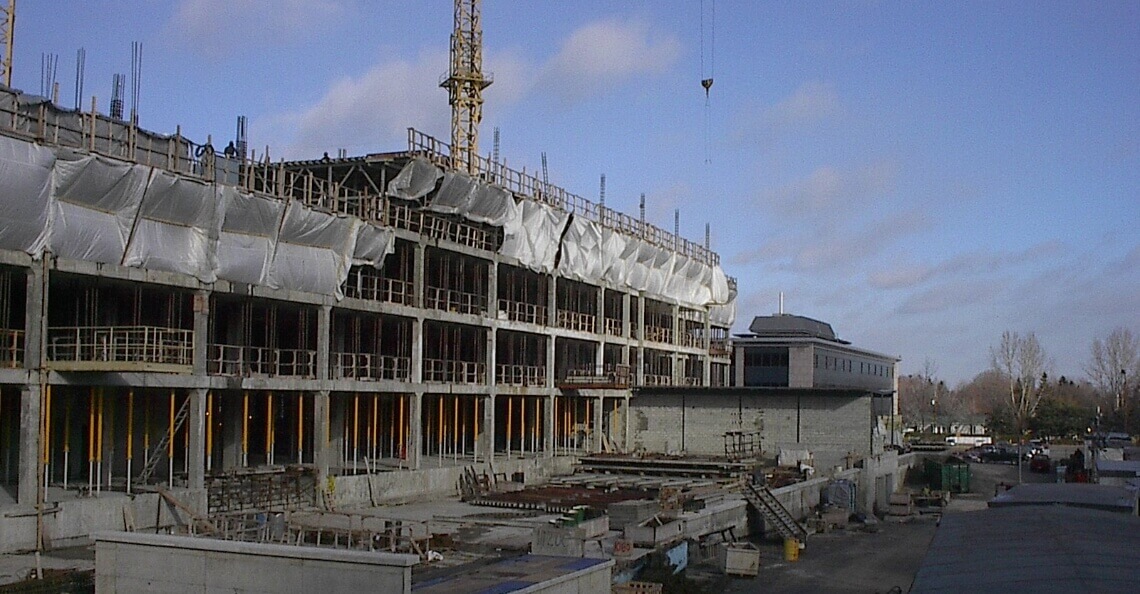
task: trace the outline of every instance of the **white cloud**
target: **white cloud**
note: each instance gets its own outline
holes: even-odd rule
[[[609,91],[639,76],[657,74],[666,71],[679,57],[681,44],[674,36],[655,32],[647,24],[635,21],[608,20],[588,24],[574,31],[563,44],[559,52],[543,67],[541,86],[552,91],[565,102],[574,102]]]
[[[897,166],[887,160],[847,170],[843,170],[830,166],[819,167],[806,177],[760,194],[760,201],[774,208],[776,213],[792,219],[812,219],[821,214],[830,214],[843,209],[845,217],[850,216],[851,209],[863,209],[874,205],[875,201],[893,192],[897,174]]]
[[[838,94],[832,85],[816,81],[812,81],[803,84],[789,96],[768,109],[765,114],[765,118],[770,125],[782,128],[814,123],[841,115],[842,107]]]
[[[214,58],[235,53],[254,44],[263,52],[266,44],[275,45],[305,42],[323,31],[323,26],[343,20],[345,10],[339,0],[182,0],[167,26],[173,35],[192,46],[199,52]]]
[[[414,62],[396,61],[375,66],[359,77],[344,78],[334,83],[322,98],[304,111],[275,116],[254,125],[260,127],[259,136],[270,139],[273,146],[286,146],[284,158],[315,158],[325,151],[332,153],[338,148],[347,148],[352,155],[406,144],[406,129],[410,126],[447,142],[450,124],[446,93],[438,87],[439,74],[447,69],[447,54],[440,52],[422,53]]]

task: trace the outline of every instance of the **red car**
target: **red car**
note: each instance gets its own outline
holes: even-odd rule
[[[1052,464],[1049,456],[1044,454],[1036,454],[1032,456],[1029,464],[1029,468],[1031,472],[1049,473],[1052,469]]]

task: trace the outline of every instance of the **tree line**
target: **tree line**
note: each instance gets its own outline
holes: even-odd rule
[[[969,433],[983,426],[991,433],[1005,436],[1030,435],[1037,437],[1056,438],[1078,436],[1095,430],[1140,433],[1140,339],[1128,328],[1118,327],[1103,339],[1097,338],[1091,343],[1083,378],[1055,377],[1050,373],[1053,363],[1033,332],[1023,334],[1007,330],[989,350],[990,367],[969,380],[950,389],[938,376],[938,364],[928,359],[920,372],[899,377],[899,407],[905,424],[921,432],[938,433]]]

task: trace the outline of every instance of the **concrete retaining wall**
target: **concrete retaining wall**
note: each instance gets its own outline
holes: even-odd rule
[[[458,482],[465,466],[446,466],[439,468],[429,468],[425,459],[425,467],[419,471],[397,471],[369,475],[339,476],[334,479],[332,497],[335,507],[370,506],[386,504],[400,504],[455,496],[459,494]],[[504,473],[509,481],[516,472],[523,473],[525,484],[540,484],[550,477],[572,473],[575,457],[555,457],[550,458],[504,460],[494,462],[492,466],[485,463],[470,465],[478,474]]]
[[[44,532],[49,549],[91,544],[91,534],[96,532],[128,529],[127,520],[133,522],[134,529],[154,531],[155,527],[166,527],[186,523],[190,518],[183,512],[176,512],[156,493],[127,495],[123,493],[108,493],[104,495],[46,504],[44,516]],[[29,508],[11,507],[0,518],[0,553],[30,551],[36,549],[37,523],[36,510]],[[183,504],[203,515],[206,505],[206,490],[176,490],[173,494]]]
[[[873,425],[870,396],[850,397],[831,395],[705,395],[668,393],[632,398],[631,403],[631,440],[635,449],[653,452],[723,455],[725,430],[760,431],[763,450],[772,457],[781,449],[811,449],[819,469],[829,468],[842,463],[848,453],[863,456],[879,452],[882,446],[872,449],[871,437]]]
[[[419,560],[416,556],[374,552],[362,552],[133,533],[96,533],[96,590],[101,593],[265,592],[378,592],[407,593],[411,591],[411,567]]]

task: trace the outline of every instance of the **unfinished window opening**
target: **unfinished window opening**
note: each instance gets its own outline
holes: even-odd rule
[[[385,257],[380,269],[370,266],[352,266],[344,286],[345,297],[373,301],[377,301],[414,306],[413,276],[414,272],[414,249],[411,243],[404,240],[396,240],[394,252]]]
[[[60,371],[133,371],[188,372],[192,365],[193,339],[193,313],[190,292],[167,287],[112,281],[67,275],[52,275],[49,290],[47,357],[49,366]]]
[[[597,293],[599,288],[565,278],[560,278],[557,284],[557,325],[562,328],[585,332],[595,332],[597,315],[598,300]]]
[[[342,310],[334,310],[331,319],[332,323],[331,350],[333,379],[340,379],[409,381],[411,364],[411,339],[412,319],[381,315],[368,315]]]
[[[697,310],[686,308],[679,308],[679,315],[680,328],[679,341],[679,345],[684,347],[701,348],[704,346],[704,313]]]
[[[459,395],[425,394],[423,398],[421,427],[424,436],[422,452],[427,458],[435,457],[437,465],[476,462],[481,458],[487,458],[479,439],[484,431],[483,415],[486,404],[482,397],[471,395]]]
[[[731,351],[728,338],[728,328],[713,326],[710,327],[709,344],[709,352],[710,356],[727,358],[731,355]]]
[[[457,383],[480,384],[486,383],[486,352],[487,340],[486,329],[456,324],[449,324],[426,320],[424,327],[423,381],[438,383]]]
[[[546,355],[546,342],[548,338],[544,336],[519,332],[499,331],[496,342],[496,383],[503,385],[542,387],[546,385],[547,378]]]
[[[673,377],[673,358],[670,353],[653,349],[644,349],[644,353],[643,372],[644,376],[643,385],[648,386],[668,386],[674,384]]]
[[[6,489],[7,496],[12,502],[16,500],[16,488],[8,489],[6,487],[17,487],[19,480],[19,436],[20,400],[21,396],[19,387],[0,386],[0,485]]]
[[[500,265],[498,272],[497,294],[498,298],[498,309],[508,320],[543,325],[548,324],[548,297],[549,277],[531,271],[508,265]]]
[[[316,378],[317,312],[315,308],[272,301],[258,301],[215,294],[212,309],[210,332],[208,370],[210,374],[236,376]]]
[[[495,454],[501,454],[508,458],[539,454],[544,451],[544,428],[546,421],[545,398],[532,396],[501,396],[495,397]]]
[[[604,293],[604,330],[607,335],[620,337],[625,335],[624,294],[616,291],[606,290]]]
[[[331,439],[334,447],[338,446],[339,463],[333,461],[333,473],[342,474],[376,473],[406,466],[411,442],[411,405],[413,396],[404,394],[361,393],[333,393],[330,397]],[[429,397],[425,395],[424,404],[426,408]]]
[[[648,341],[667,344],[673,344],[674,333],[673,328],[673,307],[667,304],[646,298],[644,320],[645,325],[644,332],[644,339]]]
[[[578,453],[596,451],[595,446],[599,439],[599,432],[595,431],[594,409],[597,405],[598,399],[581,397],[573,395],[555,397],[555,435],[556,449],[567,455]]]
[[[27,274],[24,270],[5,267],[0,267],[0,368],[18,368],[23,366],[25,342],[26,280]]]
[[[426,251],[425,274],[425,304],[427,308],[465,314],[479,315],[486,311],[489,265],[487,261],[429,246]]]
[[[682,356],[683,372],[682,385],[689,386],[699,386],[703,384],[704,361],[702,357],[690,354]]]

